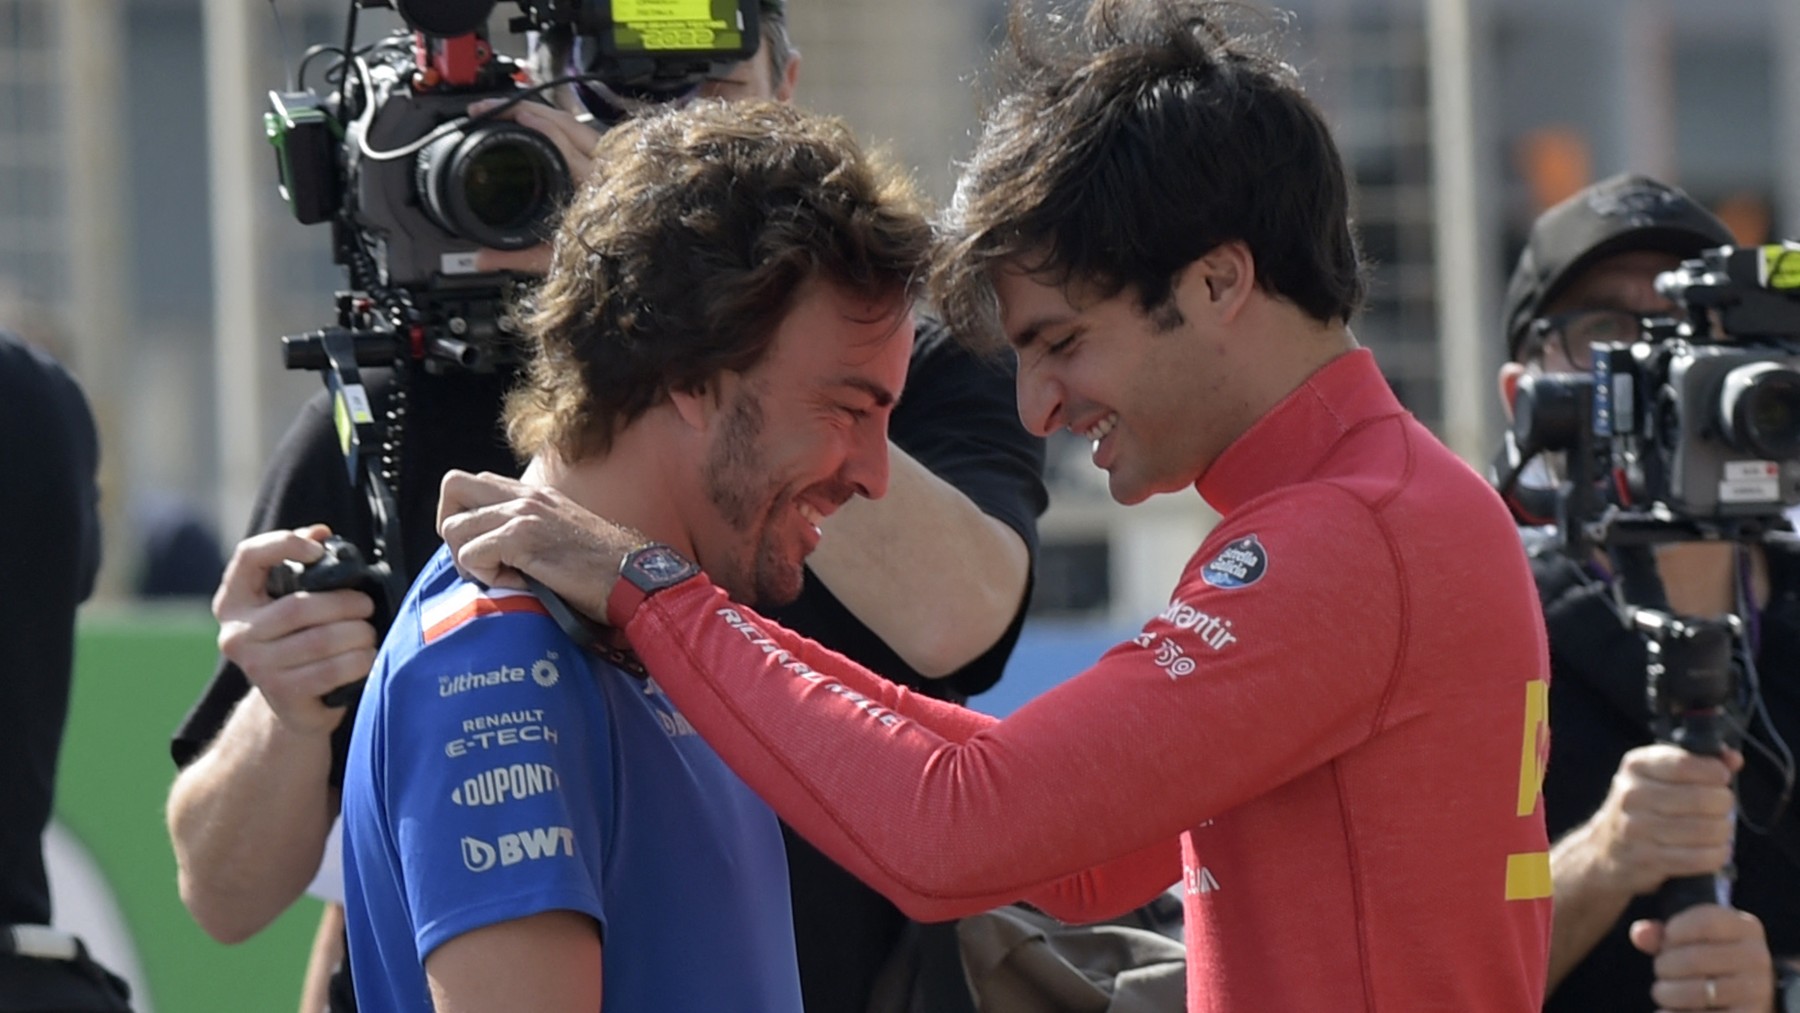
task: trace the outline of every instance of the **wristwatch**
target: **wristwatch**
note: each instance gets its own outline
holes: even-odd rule
[[[666,544],[652,542],[632,550],[625,555],[620,566],[620,579],[615,585],[607,600],[607,617],[609,625],[622,629],[645,599],[658,592],[694,577],[701,572],[697,565]]]

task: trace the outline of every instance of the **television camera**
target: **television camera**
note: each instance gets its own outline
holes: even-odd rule
[[[1673,614],[1648,549],[1656,543],[1707,540],[1744,543],[1792,537],[1783,514],[1800,503],[1800,244],[1790,243],[1709,249],[1656,278],[1656,289],[1676,306],[1675,314],[1646,321],[1635,340],[1594,345],[1591,372],[1529,375],[1520,379],[1512,423],[1495,467],[1494,484],[1503,495],[1515,493],[1528,463],[1541,456],[1556,462],[1557,485],[1531,494],[1554,529],[1558,550],[1581,567],[1600,549],[1608,551],[1618,576],[1616,611],[1647,647],[1646,698],[1650,727],[1657,740],[1717,756],[1732,740],[1733,710],[1755,705],[1754,663],[1742,652],[1742,622],[1737,616],[1699,617]],[[1728,873],[1670,879],[1658,893],[1665,917],[1696,903],[1727,901]]]
[[[1702,539],[1753,540],[1778,529],[1784,510],[1800,504],[1800,242],[1710,249],[1657,278],[1656,288],[1678,306],[1674,315],[1648,321],[1634,341],[1595,345],[1592,372],[1530,375],[1522,379],[1494,481],[1503,494],[1513,491],[1528,462],[1544,454],[1560,454],[1562,472],[1551,515],[1570,555],[1580,558],[1597,546]]]
[[[271,574],[270,594],[348,586],[365,588],[391,615],[406,590],[394,499],[405,388],[385,416],[377,418],[357,370],[390,365],[402,379],[409,368],[490,371],[506,367],[518,357],[511,306],[531,277],[479,268],[480,249],[520,250],[544,243],[576,181],[552,140],[498,114],[567,86],[603,96],[622,112],[692,93],[704,79],[755,53],[760,43],[759,0],[519,0],[507,30],[527,34],[545,51],[570,53],[565,75],[531,83],[522,62],[499,54],[490,43],[488,26],[497,0],[352,0],[343,47],[315,46],[307,51],[288,90],[272,92],[264,130],[276,153],[279,190],[298,222],[330,224],[334,259],[346,271],[347,287],[336,294],[336,326],[282,338],[285,366],[320,371],[329,390],[350,483],[365,496],[373,522],[374,551],[366,556],[347,543],[331,546],[327,566]],[[406,26],[370,45],[355,47],[358,10],[392,7]],[[320,56],[336,56],[326,95],[305,87],[306,66]],[[497,100],[473,117],[467,110],[482,100]]]

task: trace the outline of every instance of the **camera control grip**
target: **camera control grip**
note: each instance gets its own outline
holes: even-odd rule
[[[265,584],[265,590],[271,598],[283,597],[298,591],[322,591],[356,587],[370,578],[369,569],[356,545],[339,536],[330,536],[322,544],[324,552],[320,559],[310,564],[302,564],[294,560],[287,560],[269,571]]]
[[[303,564],[293,560],[286,560],[269,571],[265,583],[265,590],[271,598],[283,597],[299,591],[313,592],[344,589],[369,589],[370,585],[379,583],[380,575],[366,562],[360,549],[352,542],[334,534],[322,543],[323,555],[313,563]],[[361,679],[335,688],[321,698],[328,706],[342,706],[352,701],[361,691]]]

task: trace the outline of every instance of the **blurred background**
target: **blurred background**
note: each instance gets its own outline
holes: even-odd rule
[[[291,1009],[316,908],[304,905],[250,943],[229,949],[207,940],[181,910],[159,813],[171,777],[165,738],[212,670],[214,629],[204,609],[226,547],[241,533],[264,459],[319,377],[281,368],[279,336],[331,324],[338,275],[325,228],[297,225],[279,199],[260,115],[307,45],[342,38],[347,0],[0,0],[0,321],[53,349],[85,385],[101,428],[106,561],[101,591],[84,612],[72,715],[59,784],[60,909],[84,931],[105,936],[101,956],[137,979],[145,1010]],[[1472,463],[1482,468],[1497,440],[1498,293],[1533,215],[1592,180],[1629,168],[1680,184],[1720,214],[1745,243],[1800,235],[1800,0],[1289,0],[1288,55],[1334,126],[1356,185],[1355,215],[1375,279],[1367,309],[1353,325],[1408,408]],[[946,199],[978,114],[979,81],[1003,14],[997,0],[790,0],[790,25],[805,58],[800,102],[845,117],[863,137],[894,150],[939,201]],[[1195,496],[1163,497],[1127,511],[1113,505],[1079,442],[1056,440],[1032,616],[1006,679],[973,703],[998,714],[1082,665],[1162,608],[1181,565],[1212,520]],[[505,29],[506,3],[497,8],[492,40],[505,53],[523,48]],[[389,11],[364,11],[364,38],[399,25]]]

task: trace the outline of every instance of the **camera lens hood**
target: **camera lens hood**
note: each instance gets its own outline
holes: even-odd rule
[[[1738,450],[1753,453],[1766,460],[1779,461],[1800,457],[1800,373],[1780,362],[1762,361],[1736,367],[1727,373],[1720,386],[1720,419],[1726,442]]]
[[[551,141],[541,133],[508,121],[490,121],[443,135],[419,152],[415,176],[420,203],[439,227],[479,245],[502,250],[524,249],[547,240],[548,222],[559,209],[572,187],[567,165]]]

